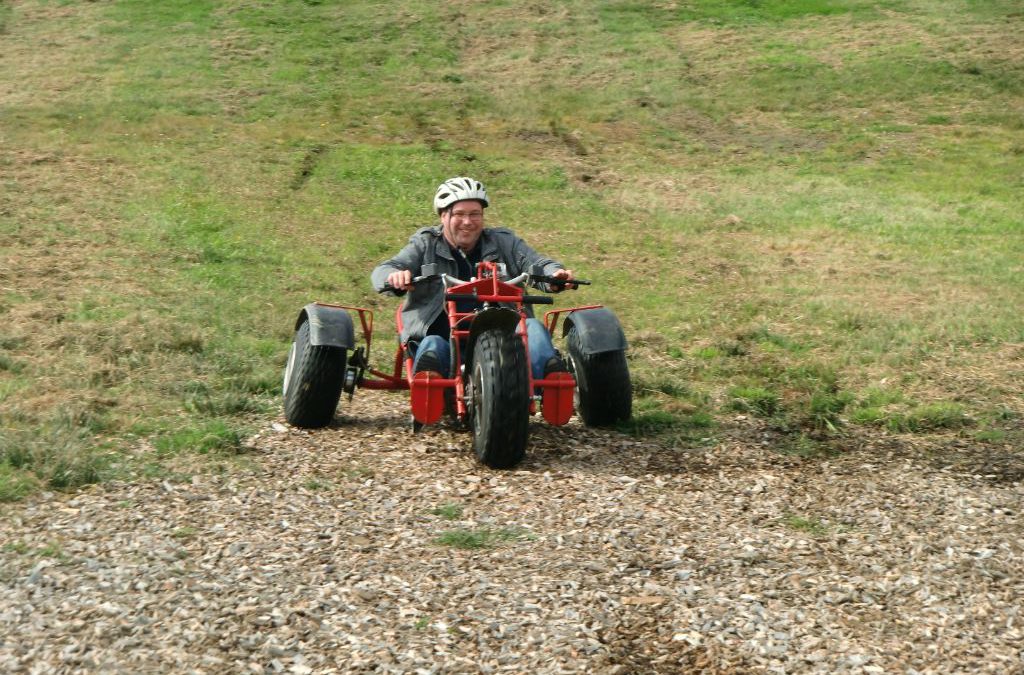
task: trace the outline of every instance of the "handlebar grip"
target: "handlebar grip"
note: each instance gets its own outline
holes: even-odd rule
[[[551,286],[560,287],[564,287],[568,285],[572,285],[576,287],[583,285],[591,285],[592,281],[577,278],[569,279],[564,279],[552,276],[540,274],[534,274],[530,276],[532,281],[545,283]]]
[[[422,282],[440,278],[440,276],[436,274],[431,274],[427,275],[423,275],[411,278],[410,285],[415,285]],[[390,292],[398,296],[404,295],[408,290],[399,290],[389,284],[385,283],[382,289],[378,292],[382,294]]]

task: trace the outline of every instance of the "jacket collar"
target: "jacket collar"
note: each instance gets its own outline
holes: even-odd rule
[[[431,233],[434,237],[433,245],[435,253],[435,257],[443,258],[447,260],[454,261],[454,257],[448,244],[444,237],[441,224],[435,226],[431,229]]]
[[[481,260],[488,261],[498,261],[500,258],[500,254],[497,239],[489,229],[485,228],[482,232],[481,237]]]
[[[489,228],[484,228],[481,234],[481,259],[487,261],[500,261],[500,252],[497,239]],[[432,233],[437,237],[434,243],[436,256],[449,260],[455,261],[450,246],[444,237],[441,224],[432,228]]]

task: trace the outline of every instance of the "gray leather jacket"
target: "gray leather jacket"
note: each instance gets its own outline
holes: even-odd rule
[[[389,274],[396,271],[408,270],[418,277],[424,264],[437,264],[437,272],[457,276],[459,272],[452,251],[443,236],[441,225],[422,228],[412,235],[408,243],[397,255],[379,264],[371,274],[373,288],[379,292],[383,290]],[[485,228],[481,234],[481,260],[505,263],[508,277],[516,276],[536,265],[542,265],[544,274],[549,275],[564,267],[553,259],[540,255],[510,230],[505,228]],[[422,339],[431,324],[444,310],[442,281],[436,280],[416,285],[406,296],[401,313],[403,325],[401,336],[403,342]]]

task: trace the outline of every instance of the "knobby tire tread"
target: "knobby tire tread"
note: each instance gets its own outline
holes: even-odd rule
[[[309,324],[307,320],[297,329],[294,347],[296,353],[293,371],[288,374],[289,380],[285,394],[285,412],[287,421],[294,426],[306,428],[320,428],[329,425],[333,419],[341,395],[347,358],[347,351],[340,347],[323,345],[315,346],[310,343]]]
[[[488,330],[478,338],[473,359],[474,397],[484,397],[474,402],[474,415],[481,417],[474,420],[474,447],[478,460],[491,468],[502,469],[514,467],[524,459],[528,436],[529,398],[526,356],[521,337],[504,330]],[[481,377],[477,378],[477,367],[481,367]]]
[[[592,427],[610,426],[630,419],[632,412],[632,387],[625,352],[621,350],[592,354],[585,354],[576,329],[570,329],[566,341],[577,384],[579,399],[578,411],[585,425]]]

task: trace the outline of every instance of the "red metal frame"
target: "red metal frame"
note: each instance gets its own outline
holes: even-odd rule
[[[443,413],[443,391],[455,388],[456,415],[462,420],[469,414],[465,404],[465,386],[461,376],[445,378],[430,372],[413,373],[413,358],[407,355],[406,344],[400,344],[397,348],[391,375],[368,367],[367,372],[377,379],[363,379],[356,385],[362,388],[378,390],[411,390],[413,415],[419,422],[430,423],[437,421]],[[467,296],[479,303],[504,303],[513,305],[520,316],[516,333],[523,341],[527,364],[530,363],[525,314],[522,300],[526,289],[501,281],[498,277],[498,264],[491,262],[480,262],[477,267],[477,280],[447,288],[448,296]],[[527,366],[528,392],[540,391],[541,409],[544,417],[550,424],[565,424],[572,415],[572,393],[576,383],[570,373],[558,372],[538,380],[534,380],[531,367]],[[468,338],[475,311],[458,313],[456,299],[446,299],[446,306],[455,358],[453,363],[462,364],[462,345]],[[373,312],[365,308],[325,303],[318,304],[354,311],[359,315],[368,363],[373,327]],[[580,310],[598,308],[602,305],[589,305],[549,311],[544,314],[544,327],[553,336],[560,315]],[[538,396],[531,395],[529,413],[536,414]],[[402,328],[400,306],[396,311],[396,326],[400,335]]]
[[[594,309],[603,307],[603,305],[588,305],[563,309],[550,310],[544,314],[544,324],[550,335],[554,336],[555,331],[559,315],[566,313],[570,313],[581,310]]]

